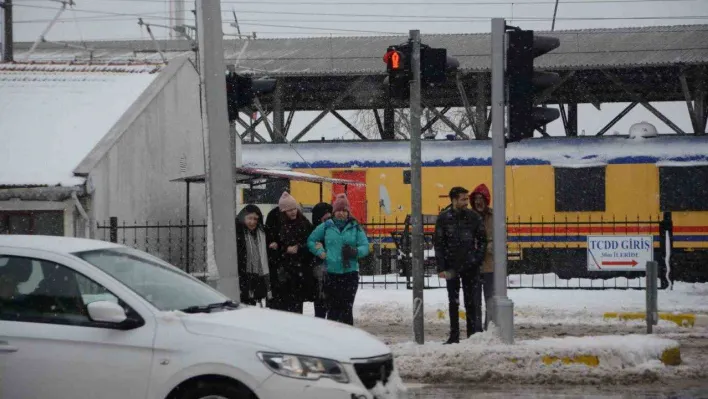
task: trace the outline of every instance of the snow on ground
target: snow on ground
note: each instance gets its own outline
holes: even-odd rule
[[[496,330],[491,329],[484,333],[475,335],[457,345],[445,346],[440,343],[429,343],[422,345],[407,343],[392,346],[399,372],[404,379],[430,383],[448,381],[452,378],[457,381],[511,380],[537,383],[551,379],[557,379],[578,382],[593,380],[610,381],[632,376],[672,372],[658,360],[666,349],[677,347],[679,343],[671,339],[642,335],[546,338],[535,340],[521,340],[512,345],[506,345],[499,341]],[[559,357],[597,356],[599,363],[596,367],[578,364],[561,365],[557,363],[546,365],[540,360],[547,355]]]
[[[603,320],[603,313],[608,312],[645,312],[646,294],[644,290],[606,289],[602,290],[564,289],[537,289],[522,288],[508,290],[508,295],[514,303],[515,317],[515,324],[581,324],[628,323],[615,320]],[[381,285],[374,288],[366,283],[357,293],[355,304],[355,318],[363,323],[370,324],[409,323],[412,319],[412,291],[405,288],[405,284],[396,286],[390,285],[385,288]],[[672,290],[660,290],[658,297],[659,311],[664,312],[708,313],[708,283],[695,284],[676,282]],[[426,323],[440,323],[447,324],[447,292],[445,288],[424,290],[424,312]],[[569,280],[569,286],[585,285],[584,281]],[[616,279],[618,286],[627,285],[620,279]],[[628,281],[631,286],[635,286],[639,279]],[[435,278],[431,277],[428,284],[435,286]],[[602,281],[594,281],[593,286],[601,286]],[[443,311],[444,319],[439,318],[439,311]],[[369,281],[370,276],[365,276],[363,281]],[[661,320],[660,324],[672,324]],[[445,287],[443,280],[439,285]],[[607,282],[603,282],[608,286],[613,286]],[[393,276],[390,281],[396,281]]]

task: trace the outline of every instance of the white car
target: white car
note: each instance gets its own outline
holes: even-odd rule
[[[155,399],[354,398],[398,397],[405,389],[394,367],[391,351],[385,344],[364,331],[342,324],[300,315],[236,304],[214,289],[159,259],[143,252],[103,241],[58,237],[0,235],[0,353],[5,365],[0,376],[0,399],[52,398],[63,399]]]

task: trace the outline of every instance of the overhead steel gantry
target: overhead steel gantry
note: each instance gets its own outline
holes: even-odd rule
[[[538,34],[559,37],[561,44],[559,48],[539,59],[536,68],[560,73],[562,81],[538,96],[536,103],[559,107],[566,135],[578,136],[578,104],[591,104],[599,110],[604,103],[628,103],[627,107],[595,134],[601,136],[638,105],[645,107],[677,134],[705,134],[708,114],[708,25],[683,25],[545,32]],[[353,123],[341,115],[342,110],[371,110],[381,139],[394,140],[394,110],[409,107],[406,102],[389,99],[383,83],[387,71],[382,59],[388,45],[405,42],[405,36],[382,37],[331,37],[296,39],[274,39],[224,40],[225,60],[239,73],[277,79],[276,91],[258,99],[253,109],[243,110],[247,117],[236,121],[232,127],[243,137],[262,142],[297,142],[330,113],[362,140],[368,139]],[[461,138],[488,139],[490,122],[490,34],[472,34],[427,35],[422,31],[424,41],[430,46],[444,48],[460,62],[459,70],[441,86],[422,88],[423,105],[433,117],[421,130],[424,135],[437,120],[447,125]],[[75,46],[53,43],[41,43],[34,51],[33,60],[48,58],[74,63],[130,63],[171,59],[193,50],[190,40],[90,42]],[[690,116],[692,132],[686,132],[655,108],[652,102],[685,101]],[[300,111],[320,111],[301,131],[291,131],[293,115]],[[448,111],[463,106],[470,127],[461,129],[449,119]],[[34,43],[14,43],[18,58],[28,52]],[[250,120],[253,111],[260,111],[256,121]],[[0,64],[0,68],[12,68],[14,64]],[[93,49],[89,54],[83,47]]]
[[[630,103],[627,107],[595,134],[602,136],[623,117],[638,105],[643,106],[678,134],[687,134],[679,126],[653,106],[653,102],[686,101],[694,134],[705,134],[708,115],[708,25],[672,27],[628,28],[595,30],[544,32],[539,34],[558,36],[562,42],[559,48],[545,56],[538,68],[559,73],[562,78],[559,84],[539,94],[536,103],[559,106],[566,136],[578,136],[578,104],[591,104],[600,111],[602,103]],[[271,140],[255,134],[259,141],[298,142],[321,120],[330,113],[338,119],[363,141],[368,138],[338,113],[343,110],[372,110],[382,140],[394,139],[393,117],[395,108],[408,108],[407,102],[389,99],[383,83],[386,73],[381,57],[388,45],[404,41],[403,37],[377,37],[373,38],[337,38],[284,40],[276,39],[251,42],[239,58],[239,67],[243,72],[252,67],[254,76],[267,76],[278,80],[277,91],[260,98],[260,117],[251,127],[240,121],[245,129],[241,134],[245,139],[261,122],[265,122]],[[434,116],[422,130],[423,134],[439,119],[461,138],[488,139],[490,122],[490,79],[489,62],[490,36],[486,34],[466,35],[427,35],[424,40],[432,46],[444,47],[461,62],[460,70],[441,86],[423,88],[423,104]],[[296,111],[321,111],[318,115],[299,132],[290,132],[292,117]],[[463,107],[471,127],[461,130],[445,114],[454,107]],[[273,126],[269,125],[265,116],[272,113]],[[540,131],[540,136],[547,136],[546,131]]]

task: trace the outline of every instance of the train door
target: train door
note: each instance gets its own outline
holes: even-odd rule
[[[367,211],[366,186],[352,186],[347,186],[347,193],[346,193],[352,209],[352,215],[361,223],[367,223]],[[351,180],[359,182],[366,183],[366,171],[332,171],[332,177],[335,178]],[[332,190],[332,202],[337,194],[344,193],[344,186],[342,185],[334,184]]]

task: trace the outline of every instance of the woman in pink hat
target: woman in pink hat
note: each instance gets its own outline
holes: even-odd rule
[[[303,314],[303,302],[311,299],[314,285],[312,268],[313,262],[312,256],[307,247],[307,240],[313,228],[311,223],[303,214],[297,201],[287,192],[283,192],[278,204],[280,215],[278,223],[279,227],[270,244],[270,248],[276,253],[274,261],[277,285],[274,294],[278,298],[279,310]]]
[[[313,231],[308,240],[308,247],[313,254],[323,260],[326,266],[327,272],[325,291],[328,312],[327,319],[353,325],[353,306],[359,282],[359,260],[369,254],[369,241],[361,225],[352,217],[350,205],[346,195],[340,194],[336,198],[333,204],[333,218],[327,220],[321,224]]]

